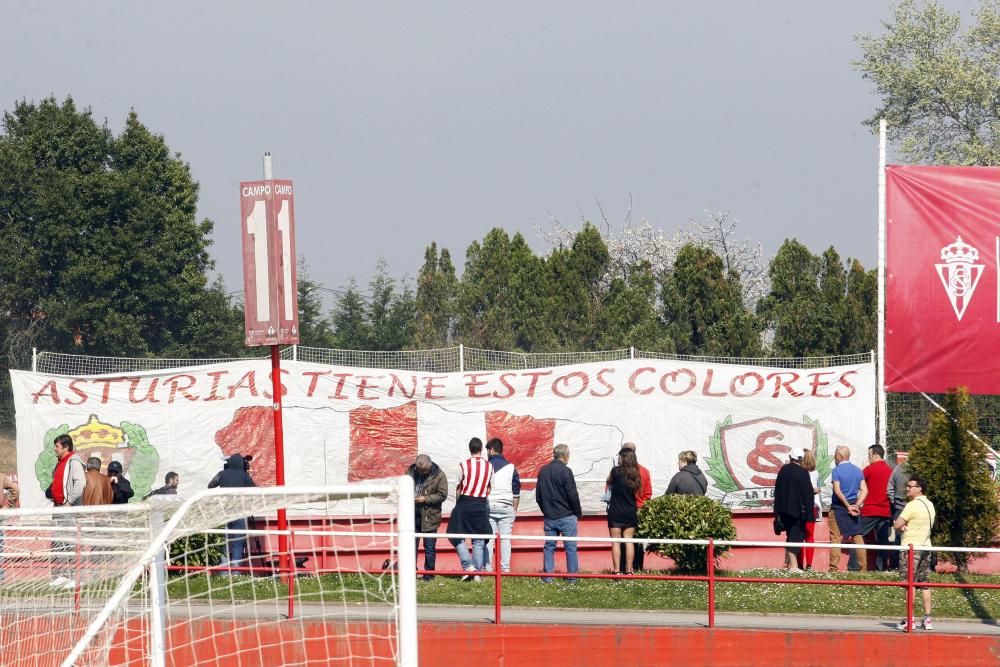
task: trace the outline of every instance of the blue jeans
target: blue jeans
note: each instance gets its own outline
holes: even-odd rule
[[[226,540],[228,563],[229,567],[241,567],[245,565],[244,558],[246,553],[247,541],[245,533],[241,534],[227,534]],[[247,528],[247,520],[244,518],[231,521],[226,524],[227,529],[231,531],[245,531]],[[247,572],[238,571],[239,574],[247,574]]]
[[[461,564],[463,570],[469,570],[473,567],[480,571],[484,569],[485,563],[485,551],[486,539],[473,539],[472,540],[472,555],[470,556],[468,545],[464,539],[454,545],[460,560]]]
[[[415,547],[415,556],[419,550],[419,546],[422,538],[424,547],[424,570],[435,570],[436,564],[436,546],[437,538],[429,537],[421,538],[417,537]],[[420,513],[416,513],[416,522],[417,532],[425,532],[420,530],[422,517]],[[432,575],[422,575],[428,577]]]
[[[577,517],[573,515],[557,519],[545,519],[543,524],[544,534],[552,537],[556,536],[577,537]],[[564,540],[563,544],[566,551],[567,573],[577,573],[579,568],[577,552],[577,542]],[[556,540],[545,541],[543,555],[543,572],[549,573],[555,571],[555,558]],[[542,581],[547,583],[551,582],[553,578],[543,578]],[[575,582],[576,578],[567,578],[566,581],[571,583]]]
[[[502,537],[511,535],[515,519],[515,512],[512,505],[500,504],[490,504],[490,520],[491,530],[494,535],[499,531],[501,536],[500,545],[500,565],[503,572],[510,572],[511,546],[511,540]],[[489,540],[486,563],[494,562],[494,540]]]

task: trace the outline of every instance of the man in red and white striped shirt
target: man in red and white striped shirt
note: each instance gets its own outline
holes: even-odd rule
[[[469,451],[471,456],[460,464],[458,482],[456,491],[457,501],[448,521],[447,534],[482,534],[483,538],[472,538],[472,556],[464,538],[449,538],[459,556],[463,570],[470,573],[484,569],[484,560],[485,546],[490,533],[488,497],[491,487],[493,470],[488,460],[482,455],[483,443],[479,438],[472,438],[469,443]],[[479,581],[479,577],[474,574],[463,575],[463,581]]]

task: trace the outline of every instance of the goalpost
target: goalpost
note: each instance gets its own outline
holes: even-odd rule
[[[112,508],[83,508],[54,512],[22,511],[1,523],[5,537],[0,585],[0,664],[8,665],[396,665],[417,665],[414,517],[412,479],[403,477],[371,482],[314,487],[284,487],[204,490],[182,503],[171,496],[154,497],[145,503]],[[281,507],[288,511],[287,559],[277,551],[281,532],[264,524]],[[57,572],[68,575],[71,583],[52,584]],[[29,553],[23,548],[32,540],[45,546]],[[12,526],[24,528],[15,548]],[[393,567],[383,568],[382,557],[389,552]]]

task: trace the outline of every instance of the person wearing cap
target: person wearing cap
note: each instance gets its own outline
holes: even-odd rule
[[[802,466],[804,451],[800,448],[792,448],[789,453],[789,462],[782,466],[778,473],[775,484],[774,507],[775,514],[779,517],[786,533],[786,542],[791,543],[801,543],[805,541],[806,523],[813,510],[814,500],[813,486],[808,473]],[[790,572],[802,572],[799,566],[801,547],[787,547],[785,561]]]

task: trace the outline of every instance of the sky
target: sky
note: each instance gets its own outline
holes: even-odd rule
[[[761,243],[768,260],[786,238],[797,238],[817,254],[830,246],[872,268],[877,263],[877,138],[862,123],[879,104],[871,86],[851,64],[861,56],[854,34],[879,31],[892,12],[888,1],[803,2],[799,0],[664,2],[511,1],[341,2],[173,1],[169,3],[85,2],[28,2],[6,1],[0,31],[0,108],[10,109],[17,100],[70,96],[118,133],[130,109],[188,163],[201,186],[198,214],[214,221],[212,254],[229,290],[242,289],[238,182],[261,178],[263,151],[273,153],[274,176],[295,182],[297,248],[313,280],[337,290],[352,276],[365,286],[381,257],[393,276],[415,278],[429,242],[449,248],[460,270],[467,246],[495,227],[522,234],[538,252],[548,248],[536,230],[556,220],[574,227],[605,214],[614,228],[644,220],[668,232],[722,210],[740,220],[736,236]],[[947,0],[943,5],[968,12],[979,4],[971,0]]]

